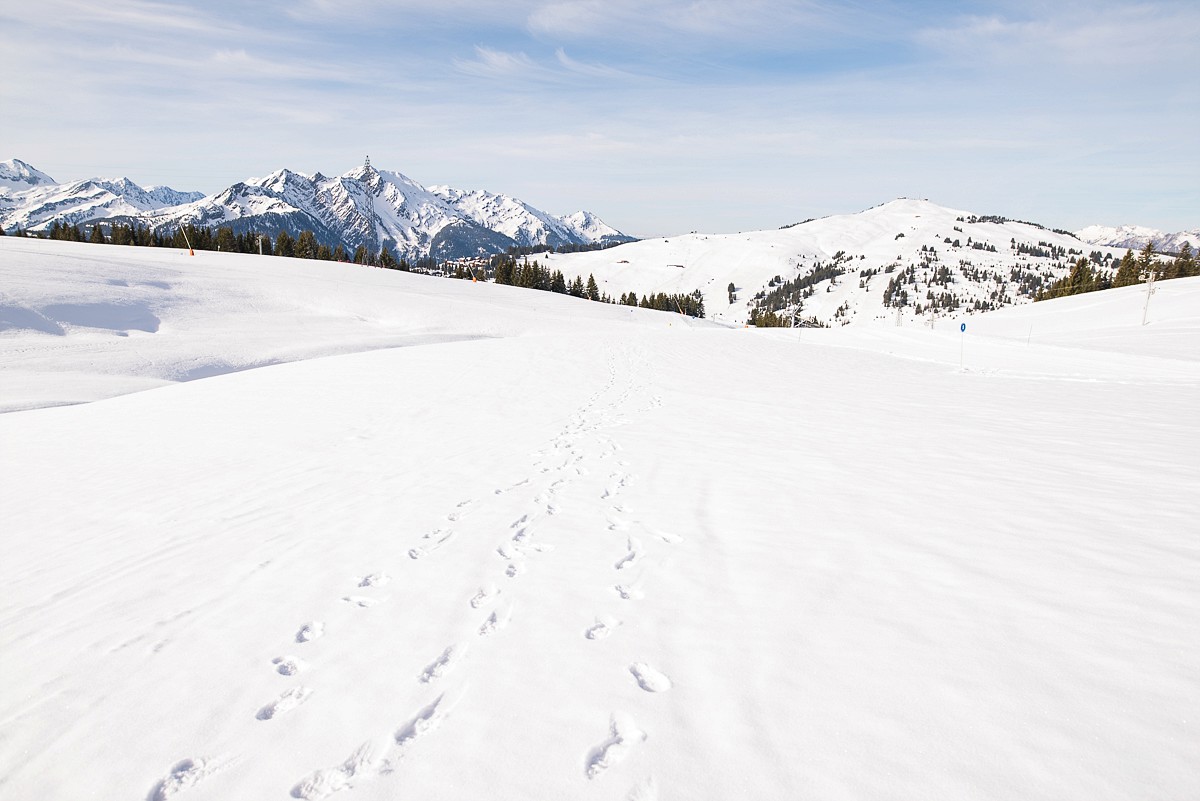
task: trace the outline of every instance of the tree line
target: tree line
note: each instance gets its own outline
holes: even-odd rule
[[[68,224],[54,220],[46,232],[34,232],[32,236],[54,240],[152,247],[162,247],[265,255],[367,264],[389,269],[437,274],[446,274],[435,258],[427,257],[410,262],[385,247],[373,259],[364,245],[359,245],[350,259],[341,243],[332,248],[317,241],[314,231],[306,230],[294,237],[285,230],[279,231],[273,242],[269,235],[253,231],[235,234],[231,227],[223,226],[215,230],[190,224],[177,228],[173,234],[139,225],[112,223],[106,235],[101,224],[93,224],[86,233],[78,223]],[[639,298],[634,292],[622,294],[619,300],[601,292],[593,275],[589,274],[586,282],[579,276],[568,282],[561,270],[552,271],[535,261],[519,263],[512,254],[493,257],[482,277],[498,283],[568,295],[593,301],[675,312],[698,318],[705,317],[703,297],[698,289],[690,294],[657,293]],[[468,278],[466,270],[459,264],[452,275],[457,278]],[[12,235],[24,237],[32,235],[17,227]],[[0,236],[7,235],[0,227]]]
[[[561,270],[552,270],[539,264],[538,260],[517,262],[514,257],[506,255],[493,258],[489,268],[495,283],[553,292],[605,303],[615,303],[629,306],[674,312],[703,319],[705,312],[702,294],[697,290],[690,294],[675,294],[659,293],[639,298],[635,292],[623,293],[618,300],[601,291],[593,275],[589,274],[586,283],[579,275],[569,282]]]
[[[1152,243],[1148,242],[1136,257],[1129,250],[1116,264],[1116,270],[1111,272],[1095,264],[1095,259],[1079,258],[1066,276],[1039,289],[1034,299],[1038,301],[1142,283],[1153,276],[1154,280],[1168,280],[1176,278],[1200,276],[1200,267],[1189,243],[1185,241],[1177,257],[1169,261],[1158,261]]]

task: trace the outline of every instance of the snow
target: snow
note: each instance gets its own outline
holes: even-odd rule
[[[756,798],[929,799],[1196,798],[1199,794],[1200,567],[1194,525],[1200,430],[1192,409],[1200,393],[1200,278],[1160,282],[1142,328],[1143,288],[1132,287],[962,319],[969,329],[861,325],[835,330],[748,330],[506,287],[315,262],[0,238],[0,400],[0,468],[6,551],[0,566],[0,796],[7,798],[306,799]]]
[[[917,283],[908,287],[912,297],[901,316],[911,324],[918,304],[927,304],[926,293],[952,292],[965,301],[989,301],[996,290],[998,305],[1030,303],[1033,297],[1021,295],[1010,275],[1013,266],[1051,279],[1063,276],[1086,245],[1073,237],[1022,222],[969,222],[972,212],[944,207],[926,200],[900,198],[859,213],[831,216],[782,229],[728,234],[691,234],[639,241],[600,251],[551,256],[551,264],[567,276],[593,274],[602,292],[618,297],[632,290],[640,295],[702,292],[708,316],[736,325],[747,321],[750,301],[759,292],[769,292],[776,275],[785,281],[809,274],[817,263],[832,265],[841,252],[844,276],[816,284],[814,296],[804,301],[802,317],[814,317],[826,325],[876,323],[894,320],[896,309],[883,307],[883,289],[896,272],[913,266]],[[1078,255],[1056,258],[1029,256],[1013,252],[1013,244],[1053,247]],[[951,271],[949,285],[933,281],[934,270],[943,265]],[[987,273],[986,281],[967,277],[972,269]],[[736,286],[736,301],[728,302],[728,284]],[[875,275],[862,283],[860,274],[875,270]],[[972,248],[975,243],[992,247],[991,251]],[[931,267],[925,249],[935,250]],[[1112,253],[1118,260],[1124,251],[1116,248]]]
[[[1179,253],[1185,241],[1195,253],[1200,247],[1200,228],[1171,233],[1143,226],[1129,225],[1113,226],[1091,225],[1075,233],[1082,241],[1092,244],[1141,250],[1148,243],[1152,243],[1156,253]]]

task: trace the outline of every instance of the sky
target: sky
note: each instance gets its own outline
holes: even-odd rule
[[[1073,230],[1092,224],[1140,224],[1171,231],[1200,228],[1200,5],[1191,0],[1152,2],[789,2],[785,0],[508,0],[329,0],[166,2],[147,0],[0,0],[0,26],[5,78],[0,84],[0,159],[20,158],[61,181],[100,176],[209,193],[280,168],[332,175],[352,170],[368,155],[376,168],[399,171],[419,182],[506,193],[558,215],[585,208],[634,237],[767,229],[825,215],[858,211],[898,197],[917,197],[980,214],[998,214]]]

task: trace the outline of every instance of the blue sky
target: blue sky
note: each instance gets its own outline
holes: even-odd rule
[[[0,5],[5,78],[0,84],[0,158],[21,158],[62,181],[98,175],[210,192],[281,167],[336,175],[370,159],[423,183],[504,192],[556,214],[587,208],[627,233],[642,236],[771,228],[815,216],[857,211],[899,196],[920,197],[983,214],[1002,214],[1057,227],[1133,223],[1173,230],[1200,227],[1200,4],[1187,0],[1146,3],[1072,2],[706,2],[702,0],[439,0],[313,0],[177,3],[142,0],[45,0]]]

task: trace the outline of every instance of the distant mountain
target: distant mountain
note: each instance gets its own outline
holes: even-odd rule
[[[483,191],[463,191],[444,186],[426,188],[402,174],[363,166],[335,178],[281,169],[263,178],[247,179],[211,196],[179,192],[166,187],[142,188],[125,179],[116,182],[94,179],[59,185],[27,165],[16,160],[5,163],[3,175],[12,174],[11,184],[27,187],[20,192],[0,186],[0,225],[7,230],[16,226],[35,231],[48,227],[51,222],[144,224],[154,229],[172,230],[186,224],[214,228],[228,225],[236,233],[256,231],[275,236],[284,229],[294,236],[311,229],[319,242],[333,246],[341,243],[352,251],[360,245],[386,247],[409,259],[431,256],[441,259],[495,254],[514,246],[611,244],[633,240],[586,211],[559,218],[515,198]]]
[[[1031,302],[1038,289],[1068,273],[1074,261],[1097,254],[1097,268],[1112,271],[1125,248],[1090,246],[1069,233],[1033,223],[947,208],[925,200],[897,199],[865,211],[810,220],[781,229],[732,234],[693,234],[645,240],[598,252],[537,256],[567,276],[593,274],[602,291],[617,299],[630,292],[638,294],[702,292],[708,316],[734,323],[745,323],[754,309],[830,324],[930,324],[939,318]]]
[[[1174,233],[1169,233],[1147,227],[1131,225],[1113,226],[1092,225],[1075,233],[1082,241],[1096,245],[1102,245],[1140,250],[1150,241],[1155,251],[1161,253],[1178,253],[1184,242],[1189,242],[1193,251],[1200,250],[1200,228]]]
[[[46,229],[53,221],[73,225],[101,219],[124,218],[138,219],[171,206],[195,202],[204,196],[198,192],[182,192],[166,187],[142,187],[125,178],[111,180],[96,178],[59,184],[46,174],[19,160],[0,161],[0,227],[9,230],[17,227],[34,231]]]
[[[6,189],[17,191],[28,189],[29,187],[56,183],[51,177],[19,159],[12,159],[0,163],[0,192]]]

